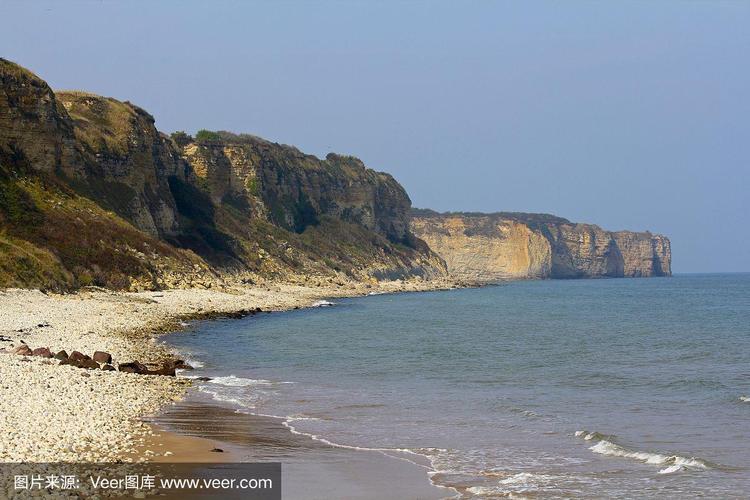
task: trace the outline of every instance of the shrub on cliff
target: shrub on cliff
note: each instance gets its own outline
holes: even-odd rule
[[[196,134],[195,138],[198,143],[202,143],[215,142],[221,140],[221,136],[216,132],[211,131],[203,129],[200,129]]]
[[[177,131],[172,133],[170,137],[171,137],[174,142],[178,147],[182,148],[189,144],[193,142],[193,137],[183,131]]]

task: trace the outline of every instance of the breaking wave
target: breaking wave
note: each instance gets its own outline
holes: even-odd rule
[[[262,385],[269,385],[273,383],[272,381],[261,379],[254,379],[238,377],[230,374],[229,376],[217,377],[210,380],[209,383],[232,387],[242,387]]]
[[[661,474],[667,474],[690,469],[708,469],[712,468],[712,464],[702,459],[693,457],[685,457],[677,455],[669,455],[658,453],[647,452],[629,449],[613,441],[611,436],[606,436],[597,432],[577,431],[576,436],[588,441],[598,441],[589,448],[592,452],[608,456],[627,458],[640,461],[649,464],[663,466],[668,466],[658,471]]]

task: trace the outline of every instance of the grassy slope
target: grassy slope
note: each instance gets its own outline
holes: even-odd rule
[[[116,288],[128,288],[132,278],[158,285],[159,267],[177,270],[190,268],[199,259],[150,237],[111,212],[107,212],[92,201],[78,195],[54,178],[45,178],[29,173],[15,177],[0,165],[0,287],[17,286],[66,290],[82,286],[95,285]]]

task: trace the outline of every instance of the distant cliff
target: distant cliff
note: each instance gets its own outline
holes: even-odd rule
[[[83,92],[53,92],[43,80],[16,64],[0,58],[0,287],[9,286],[73,289],[87,284],[129,289],[206,285],[221,279],[287,279],[314,276],[361,280],[445,275],[445,263],[409,231],[410,197],[390,175],[369,169],[357,158],[332,154],[322,160],[293,148],[247,135],[202,131],[194,138],[181,132],[168,136],[156,130],[153,116],[131,103]]]
[[[455,277],[472,281],[489,282],[507,279],[542,278],[628,277],[671,276],[671,251],[669,238],[648,232],[606,231],[595,225],[573,223],[563,218],[542,214],[504,213],[487,214],[475,213],[449,213],[441,214],[428,210],[413,210],[411,225],[412,231],[446,261],[449,273]]]

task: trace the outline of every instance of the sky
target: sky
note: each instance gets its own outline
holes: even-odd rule
[[[33,2],[0,0],[0,55],[32,70],[56,89],[80,89],[133,102],[152,113],[160,131],[227,130],[254,134],[322,157],[331,151],[358,156],[370,167],[390,173],[407,188],[414,206],[444,211],[517,211],[550,213],[609,229],[651,230],[671,237],[674,273],[750,271],[750,1],[469,1],[263,1],[253,2],[129,1]]]

